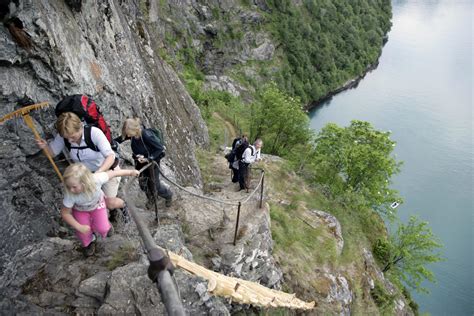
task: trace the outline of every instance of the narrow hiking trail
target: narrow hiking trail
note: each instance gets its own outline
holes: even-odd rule
[[[222,117],[219,113],[213,111],[212,115],[214,118],[222,122],[227,133],[225,136],[229,135],[228,136],[228,139],[226,139],[225,138],[223,146],[227,146],[232,144],[232,140],[236,138],[238,134],[233,124]]]

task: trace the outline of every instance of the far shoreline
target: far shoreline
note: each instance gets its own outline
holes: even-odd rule
[[[324,96],[314,101],[309,102],[308,104],[303,107],[304,112],[309,112],[314,109],[332,99],[332,97],[343,91],[351,89],[356,88],[362,79],[369,73],[377,68],[379,64],[380,56],[381,58],[383,48],[388,41],[388,35],[384,39],[380,52],[374,63],[370,64],[363,73],[358,76],[354,78],[349,80],[341,86],[334,90],[329,92]]]

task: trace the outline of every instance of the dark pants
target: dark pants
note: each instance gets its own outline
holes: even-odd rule
[[[239,169],[234,168],[233,169],[232,164],[231,164],[229,168],[232,170],[232,180],[230,180],[234,183],[235,183],[239,181]]]
[[[145,191],[148,199],[151,200],[155,198],[155,192],[159,196],[169,201],[172,197],[172,191],[160,181],[159,173],[157,165],[153,165],[140,174],[139,179],[140,188]]]
[[[241,190],[244,189],[248,189],[247,181],[248,177],[248,168],[250,164],[239,161],[239,167],[238,176],[240,188]]]

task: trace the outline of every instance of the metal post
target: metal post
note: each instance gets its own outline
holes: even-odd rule
[[[238,210],[236,224],[234,238],[233,246],[234,245],[235,247],[236,243],[237,236],[238,230],[239,222],[241,206],[241,202],[239,200],[238,206]]]
[[[259,206],[260,210],[262,208],[263,198],[264,182],[264,171],[262,171],[262,179],[260,193],[260,201]]]

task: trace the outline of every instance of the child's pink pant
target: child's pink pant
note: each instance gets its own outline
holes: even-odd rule
[[[82,225],[88,225],[91,227],[91,231],[85,234],[80,232],[76,231],[76,235],[81,242],[84,247],[86,247],[90,244],[93,239],[93,233],[100,234],[104,239],[107,235],[107,234],[111,227],[111,225],[108,219],[108,215],[105,203],[100,203],[99,207],[93,211],[89,212],[84,211],[80,211],[73,209],[72,212],[73,217]]]

